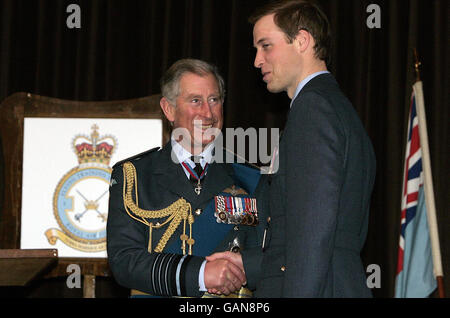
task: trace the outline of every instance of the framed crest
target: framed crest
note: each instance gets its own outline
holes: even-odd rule
[[[61,264],[73,262],[99,269],[94,275],[101,275],[106,273],[106,228],[110,175],[114,163],[141,152],[162,145],[169,140],[170,128],[159,107],[160,94],[132,100],[99,102],[70,101],[24,93],[16,93],[5,99],[1,105],[2,116],[0,129],[4,158],[4,178],[5,182],[0,227],[0,241],[6,249],[57,248]],[[61,266],[58,271],[66,276],[65,267]]]

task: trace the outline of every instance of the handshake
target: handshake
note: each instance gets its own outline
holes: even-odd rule
[[[210,294],[227,295],[238,290],[247,283],[244,269],[241,254],[227,251],[225,252],[215,253],[206,257],[207,262],[205,266],[204,277],[205,286]]]

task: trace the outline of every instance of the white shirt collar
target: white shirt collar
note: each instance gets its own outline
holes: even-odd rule
[[[309,75],[300,82],[297,87],[293,97],[290,104],[290,107],[292,107],[293,102],[304,86],[311,80],[315,77],[322,74],[329,73],[331,72],[327,71],[320,71]]]
[[[192,154],[178,143],[172,136],[171,139],[172,150],[176,156],[177,160],[178,158],[179,163],[186,161],[193,167],[195,166],[191,159]],[[207,145],[203,151],[203,152],[197,155],[201,157],[200,162],[201,165],[204,169],[204,166],[212,161],[213,152],[214,148],[214,142],[211,142],[211,143]]]

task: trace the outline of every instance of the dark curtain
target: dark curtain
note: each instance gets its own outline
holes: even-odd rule
[[[47,96],[75,100],[115,100],[135,98],[159,93],[159,79],[163,71],[178,58],[192,57],[207,60],[218,65],[227,83],[227,96],[225,108],[225,127],[283,127],[289,104],[286,94],[268,94],[258,71],[253,67],[252,26],[247,23],[247,19],[254,9],[267,1],[241,0],[222,1],[204,0],[129,1],[103,0],[69,1],[1,0],[0,8],[0,101],[15,92],[24,91]],[[420,77],[423,81],[435,195],[444,273],[450,274],[449,204],[450,200],[449,137],[449,101],[448,97],[449,77],[449,2],[445,0],[388,0],[323,0],[318,2],[329,17],[334,33],[331,70],[359,114],[372,140],[377,158],[377,177],[372,199],[368,238],[363,253],[364,264],[378,264],[381,268],[381,288],[372,290],[377,297],[392,297],[394,292],[400,212],[400,202],[407,121],[412,85],[415,80],[413,65],[413,47],[417,49],[422,64]],[[66,7],[72,3],[80,4],[81,12],[81,29],[69,29],[66,25]],[[373,2],[381,7],[381,29],[369,29],[366,24],[367,15],[366,8]],[[49,288],[39,286],[21,293],[32,296],[53,295]],[[0,159],[0,201],[3,194],[3,159]],[[450,296],[450,279],[445,278],[446,294]],[[109,296],[115,293],[110,291],[103,294]]]

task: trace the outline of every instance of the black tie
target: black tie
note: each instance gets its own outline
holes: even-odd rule
[[[203,169],[200,163],[200,159],[203,157],[197,156],[191,156],[191,160],[193,161],[195,165],[194,170],[199,178],[203,172]],[[195,179],[191,174],[189,180],[194,184],[197,185],[198,181],[199,180]]]

